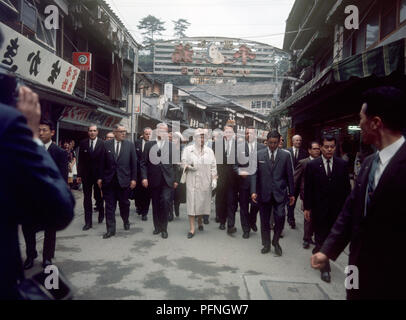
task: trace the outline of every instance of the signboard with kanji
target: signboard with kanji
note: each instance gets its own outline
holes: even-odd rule
[[[88,52],[73,52],[72,62],[74,66],[75,66],[81,70],[84,71],[91,71],[91,68],[92,54]]]
[[[0,64],[23,78],[34,81],[57,90],[71,95],[73,92],[80,73],[80,70],[56,55],[38,45],[21,34],[13,30],[0,22],[0,29],[4,37],[3,43],[0,47]]]
[[[285,58],[289,54],[277,48],[266,44],[253,41],[231,38],[220,38],[216,37],[206,38],[191,37],[187,38],[165,41],[156,43],[154,47],[154,73],[158,74],[175,75],[186,75],[196,77],[249,77],[274,78],[277,76],[276,71],[278,61]]]

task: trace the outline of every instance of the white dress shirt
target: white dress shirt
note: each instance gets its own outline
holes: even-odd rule
[[[46,150],[48,150],[48,149],[52,143],[52,140],[47,143],[43,145],[45,146]]]
[[[165,141],[166,140],[161,140],[163,139],[159,140],[157,138],[156,142],[157,141],[158,148],[161,149],[163,148]]]
[[[268,147],[269,159],[272,160],[272,152]],[[276,148],[273,153],[274,153],[274,160],[276,160],[277,152],[278,152],[278,148]]]
[[[93,141],[93,151],[95,149],[97,142],[97,138],[98,140],[97,136]],[[91,141],[93,140],[89,139],[89,148],[91,148]]]
[[[121,149],[121,143],[123,142],[119,141],[118,142],[115,138],[114,143],[114,152],[116,152],[117,148],[117,143],[118,145],[118,152],[116,156],[118,157],[119,153],[120,155]]]
[[[143,138],[142,141],[142,153],[144,151],[144,147],[146,143],[146,142]]]
[[[252,142],[248,144],[249,148],[249,154],[250,154],[254,151],[256,150],[256,142]]]
[[[327,161],[327,160],[322,154],[322,158],[326,174],[327,176],[327,164],[328,166]],[[333,170],[333,158],[334,157],[330,158],[330,172],[334,171]]]
[[[401,147],[405,141],[405,139],[403,136],[400,138],[395,142],[378,152],[379,161],[378,166],[375,173],[374,182],[374,188],[376,187],[385,169],[392,158],[397,152]]]
[[[298,148],[297,150],[297,148],[293,146],[292,148],[293,152],[293,157],[295,161],[297,157],[298,159],[299,154],[298,156],[299,150]],[[297,156],[296,154],[297,151]]]

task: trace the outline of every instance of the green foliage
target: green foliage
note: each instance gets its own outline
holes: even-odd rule
[[[186,37],[185,31],[187,30],[190,25],[190,23],[185,19],[179,19],[176,21],[172,21],[174,24],[174,31],[175,29],[174,37],[177,38],[182,38]]]
[[[147,47],[152,46],[155,41],[155,36],[157,35],[161,35],[163,30],[164,32],[166,29],[164,26],[165,22],[162,21],[155,17],[151,15],[147,15],[149,16],[143,18],[139,23],[137,27],[140,30],[144,37],[143,45]]]

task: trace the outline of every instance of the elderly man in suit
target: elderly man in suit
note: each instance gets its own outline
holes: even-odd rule
[[[98,186],[102,188],[103,194],[106,204],[106,223],[107,231],[103,236],[104,239],[114,236],[116,232],[115,210],[118,202],[120,210],[120,215],[123,221],[125,230],[130,230],[129,213],[130,206],[129,195],[130,191],[136,187],[137,173],[137,157],[134,144],[127,140],[125,140],[126,136],[126,130],[124,126],[115,124],[114,131],[115,138],[104,143],[102,155],[100,159]]]
[[[393,87],[377,87],[369,90],[363,94],[360,115],[360,124],[363,142],[367,144],[373,144],[378,151],[364,160],[354,188],[347,200],[327,238],[324,242],[319,252],[313,255],[311,263],[314,268],[323,268],[329,258],[335,260],[350,242],[349,264],[353,269],[349,276],[352,281],[346,281],[347,299],[406,299],[405,287],[406,283],[406,260],[402,258],[404,247],[406,216],[406,209],[402,201],[405,195],[406,167],[406,143],[402,132],[406,127],[405,92]]]
[[[143,221],[147,221],[148,220],[147,216],[151,200],[150,189],[143,187],[140,182],[135,189],[135,200],[136,210],[137,214],[141,216]],[[141,138],[135,142],[135,147],[137,155],[138,162],[137,163],[137,176],[141,178],[141,163],[142,155],[144,151],[146,144],[150,141],[152,133],[152,129],[150,127],[146,127],[143,131]]]
[[[285,220],[285,206],[288,198],[291,205],[294,201],[294,192],[293,169],[291,157],[288,152],[278,148],[281,136],[277,131],[268,132],[267,141],[267,148],[258,152],[257,161],[257,171],[251,178],[251,197],[254,202],[258,201],[260,206],[261,228],[261,233],[263,248],[261,251],[264,254],[270,251],[271,238],[270,235],[270,219],[272,208],[274,211],[274,218],[275,222],[274,235],[272,242],[277,256],[282,256],[282,250],[279,241]]]
[[[175,173],[176,168],[172,156],[173,148],[172,144],[168,139],[168,126],[164,123],[157,124],[157,139],[154,141],[149,141],[145,146],[142,159],[140,164],[141,168],[142,185],[146,188],[150,188],[152,203],[154,230],[153,235],[161,234],[163,239],[168,239],[168,233],[167,229],[168,223],[169,213],[172,197],[172,190],[178,186],[178,179]]]
[[[68,155],[66,151],[60,148],[52,141],[52,137],[54,136],[55,132],[54,124],[50,121],[46,120],[41,120],[39,127],[39,138],[42,142],[57,166],[62,176],[67,184],[68,178]],[[32,268],[34,264],[34,260],[37,256],[36,245],[36,234],[37,230],[35,225],[23,224],[23,232],[26,244],[26,250],[27,258],[24,264],[24,268],[28,269]],[[52,265],[52,259],[55,253],[56,239],[56,229],[52,228],[46,228],[44,233],[43,256],[43,265],[44,269],[48,265]]]
[[[311,222],[314,229],[316,245],[312,253],[315,253],[319,251],[330,231],[342,208],[347,197],[351,190],[350,182],[348,172],[347,163],[334,155],[336,148],[336,140],[333,136],[325,135],[321,141],[321,148],[322,156],[308,163],[305,172],[304,203],[304,209],[305,219]],[[321,279],[326,282],[331,282],[330,271],[331,271],[330,264],[327,262],[325,266],[321,271]]]
[[[299,162],[309,156],[307,152],[302,147],[302,138],[300,135],[296,135],[292,137],[292,142],[293,146],[292,147],[287,149],[290,153],[293,161],[293,167],[295,171],[297,167]],[[287,219],[289,224],[292,229],[295,229],[296,227],[294,212],[299,194],[299,190],[295,190],[295,202],[291,205],[288,206],[288,210]]]
[[[309,153],[309,157],[299,161],[298,165],[294,172],[294,176],[295,194],[299,194],[302,201],[304,200],[304,186],[305,170],[309,162],[320,157],[320,143],[312,141],[309,145],[308,151]],[[313,241],[312,240],[313,230],[312,225],[310,220],[304,219],[304,227],[303,248],[308,249],[310,245]],[[304,210],[303,203],[302,204],[302,210]]]
[[[96,207],[99,213],[98,222],[102,223],[104,219],[104,206],[100,188],[97,184],[97,180],[99,169],[99,160],[102,156],[104,142],[98,138],[98,129],[96,125],[90,125],[88,128],[88,137],[80,142],[79,147],[78,178],[77,176],[78,183],[83,183],[83,191],[84,197],[83,204],[85,216],[85,225],[83,228],[84,231],[89,230],[92,226],[92,188],[96,201]]]
[[[240,219],[243,232],[243,239],[249,239],[251,227],[256,232],[256,217],[257,211],[249,209],[251,197],[250,196],[250,188],[251,176],[256,173],[257,155],[258,151],[267,148],[262,144],[257,144],[256,129],[253,127],[248,127],[245,132],[245,143],[237,145],[237,157],[235,167],[235,171],[238,177],[237,179],[238,191],[238,197],[240,208]],[[251,201],[251,207],[254,205]]]
[[[0,166],[2,177],[0,184],[0,202],[2,206],[2,218],[4,223],[0,223],[0,240],[2,251],[2,259],[0,265],[0,300],[7,299],[20,299],[17,288],[17,283],[24,280],[24,274],[21,259],[18,237],[18,224],[35,225],[37,231],[46,229],[63,230],[73,219],[75,202],[67,183],[67,177],[62,177],[60,171],[39,139],[39,121],[41,114],[38,96],[26,87],[20,87],[19,92],[19,101],[16,109],[0,103]],[[24,200],[20,201],[23,194]]]

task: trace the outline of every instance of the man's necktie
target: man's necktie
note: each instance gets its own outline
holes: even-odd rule
[[[92,140],[91,139],[91,144],[90,149],[92,153],[94,150],[94,144],[93,146],[94,141]]]
[[[331,177],[331,173],[330,162],[332,160],[328,159],[327,160],[327,177],[331,178],[329,177]]]
[[[295,152],[295,163],[297,161],[298,157],[298,150],[296,147]]]
[[[370,200],[375,188],[374,185],[375,178],[375,174],[379,164],[380,159],[378,154],[377,153],[372,163],[368,178],[368,182],[367,195],[367,206],[368,208],[370,201]],[[367,208],[365,208],[365,215],[366,213]]]
[[[271,159],[272,167],[274,165],[275,159],[274,155],[274,151],[272,151],[271,155]]]

